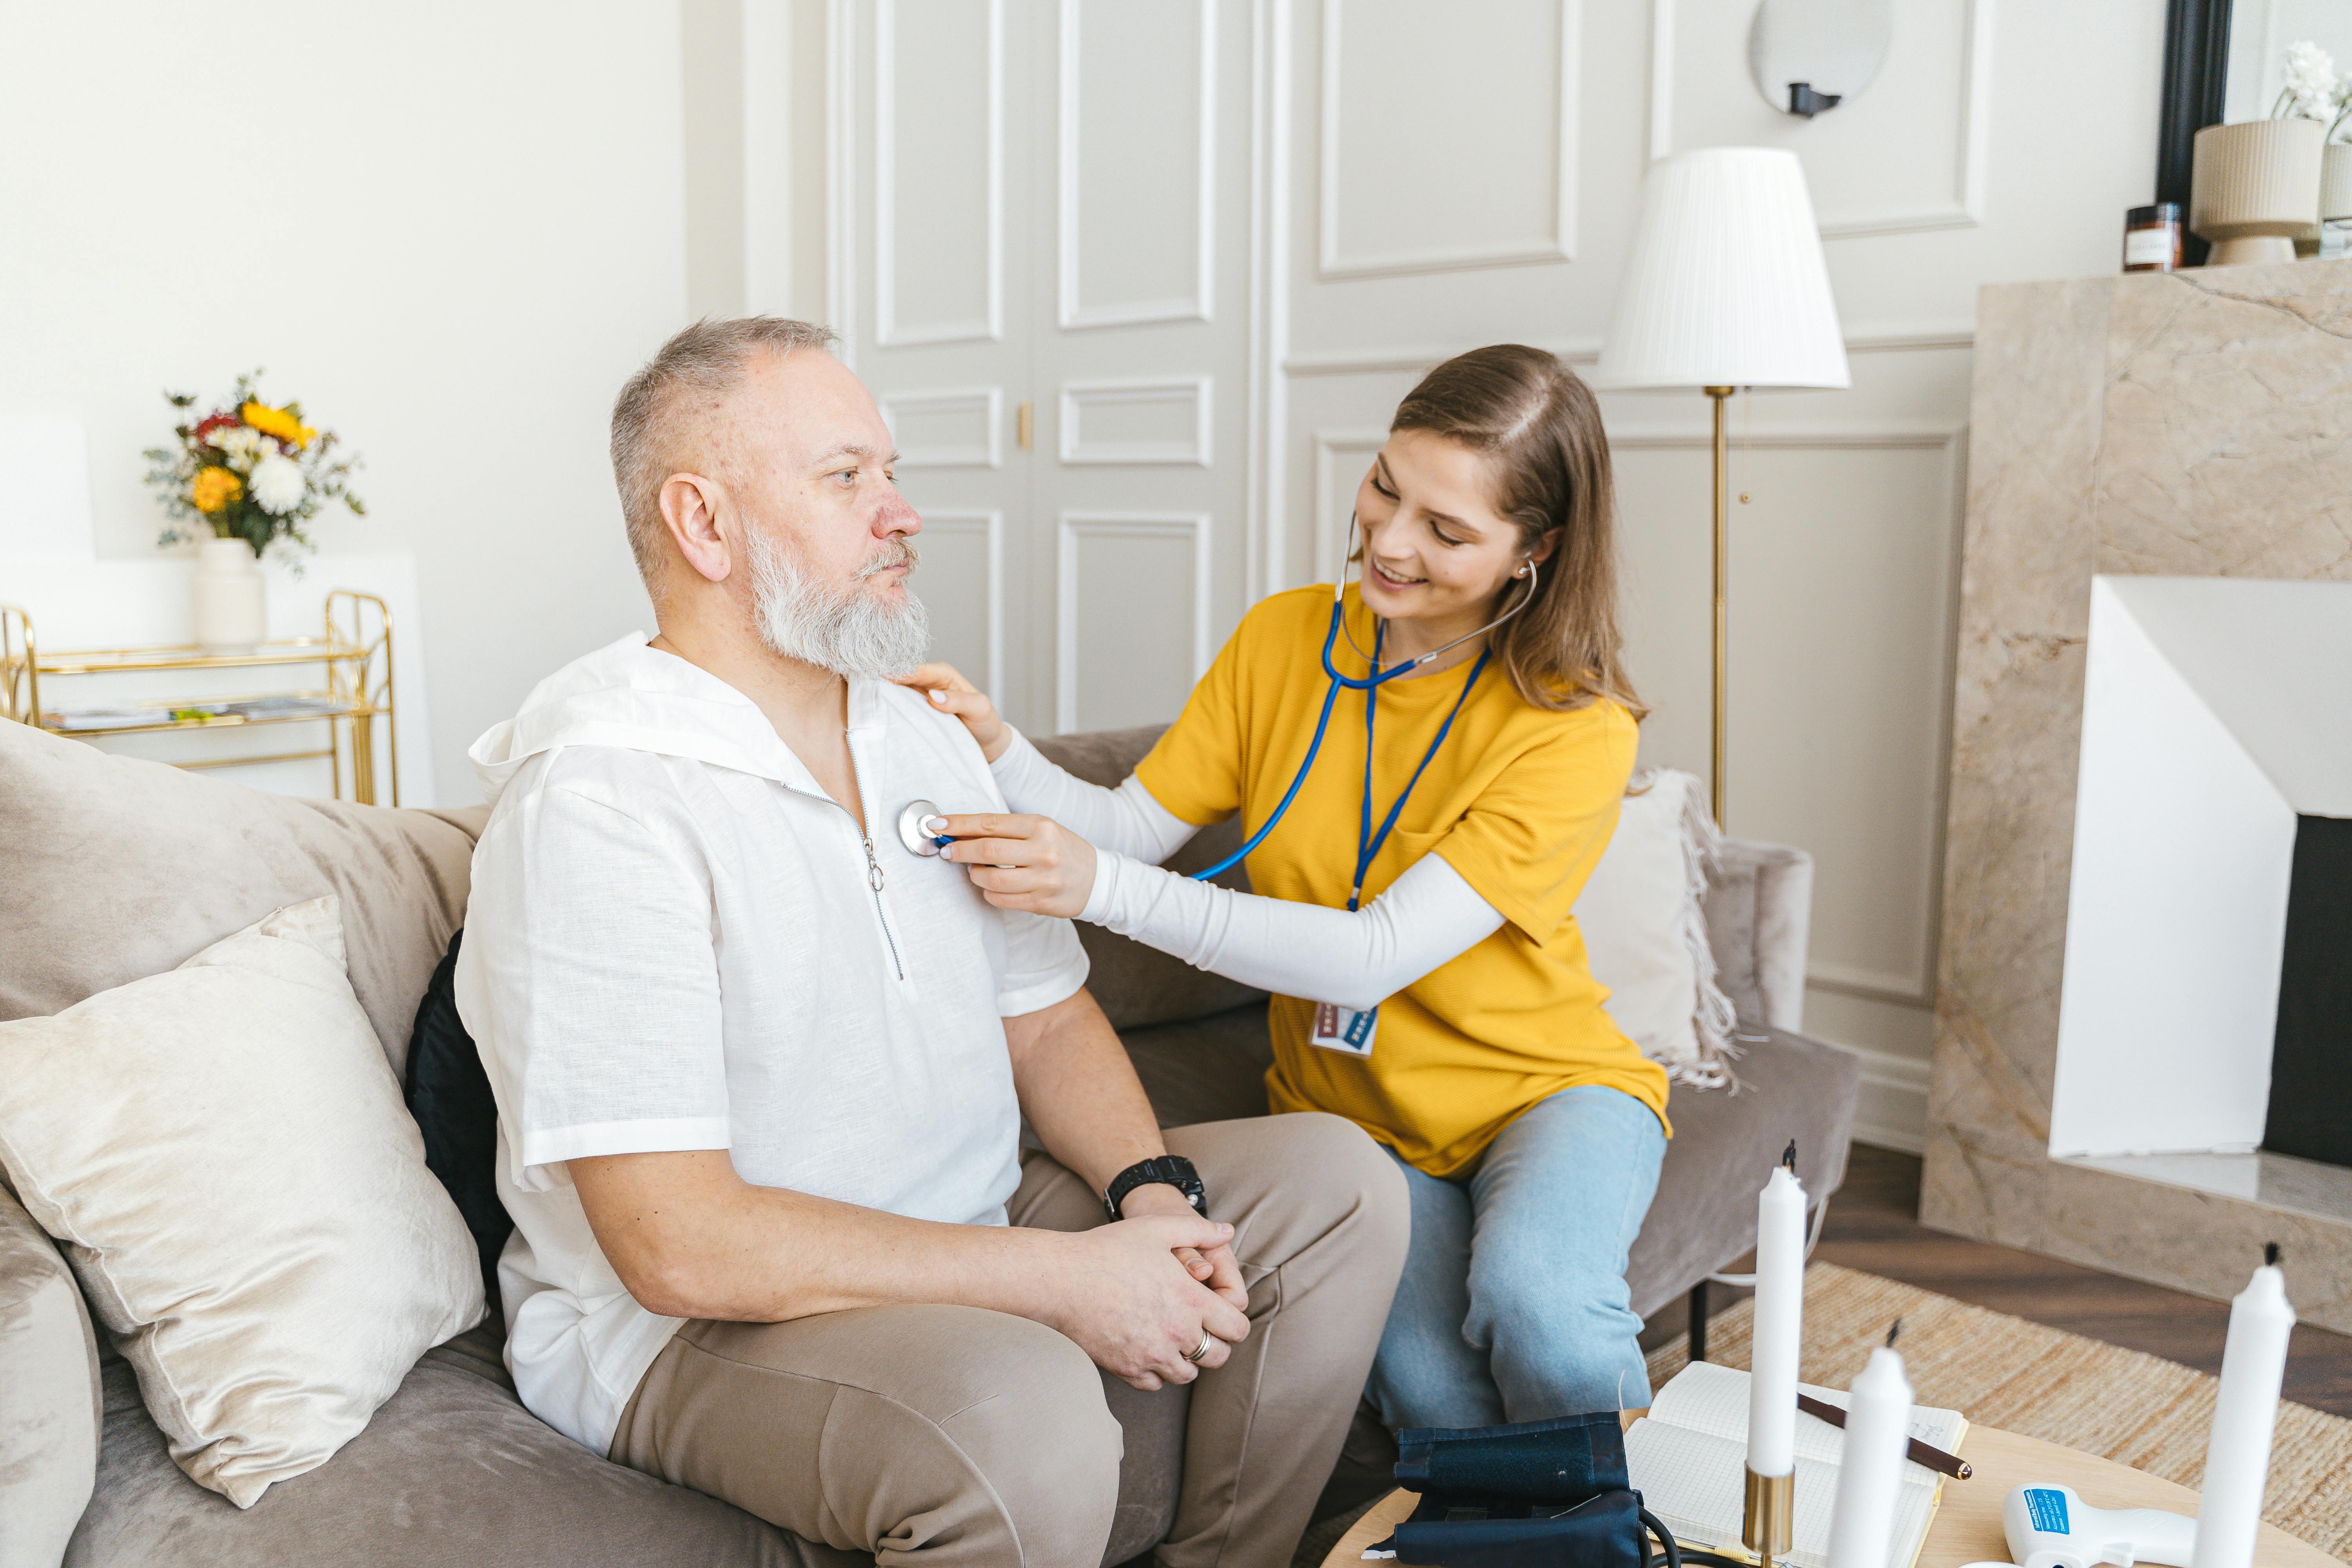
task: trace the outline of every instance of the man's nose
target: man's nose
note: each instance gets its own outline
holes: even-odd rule
[[[874,531],[880,536],[909,536],[919,533],[922,528],[922,520],[914,508],[892,486],[883,500],[874,523]]]

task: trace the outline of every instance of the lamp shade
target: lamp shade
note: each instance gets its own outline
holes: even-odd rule
[[[1652,164],[1628,268],[1593,380],[1597,386],[1632,390],[1723,386],[1844,388],[1850,384],[1846,357],[1803,171],[1795,153],[1780,149],[1726,147],[1684,152]]]

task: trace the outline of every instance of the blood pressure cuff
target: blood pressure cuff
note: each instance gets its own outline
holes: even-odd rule
[[[1400,1485],[1422,1494],[1419,1507],[1377,1550],[1394,1552],[1399,1563],[1458,1568],[1644,1568],[1648,1556],[1637,1494],[1629,1489],[1622,1434],[1616,1412],[1605,1412],[1546,1421],[1475,1429],[1407,1429],[1399,1435],[1401,1458],[1394,1472]]]

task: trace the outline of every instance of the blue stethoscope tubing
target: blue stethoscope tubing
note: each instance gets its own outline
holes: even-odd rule
[[[1291,784],[1271,815],[1235,852],[1209,868],[1191,874],[1192,879],[1209,880],[1237,865],[1268,836],[1295,800],[1319,752],[1335,703],[1342,689],[1366,691],[1366,780],[1359,854],[1348,909],[1356,909],[1364,874],[1393,827],[1412,788],[1433,757],[1493,654],[1491,646],[1483,651],[1428,752],[1374,835],[1370,827],[1371,737],[1376,690],[1380,686],[1404,676],[1469,638],[1482,635],[1524,610],[1536,595],[1536,566],[1531,558],[1524,563],[1529,575],[1528,590],[1517,604],[1486,626],[1427,654],[1382,671],[1377,658],[1384,632],[1377,632],[1368,678],[1345,677],[1334,664],[1333,650],[1343,626],[1345,578],[1336,584],[1327,636],[1321,649],[1322,666],[1330,684],[1307,752]],[[1351,514],[1350,544],[1356,527]]]

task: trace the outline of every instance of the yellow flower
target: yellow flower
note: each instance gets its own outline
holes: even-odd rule
[[[281,408],[274,408],[249,400],[241,406],[239,415],[246,425],[299,448],[305,447],[317,433],[314,428],[302,425],[297,417]]]
[[[226,468],[207,465],[198,470],[192,486],[191,501],[200,511],[208,514],[218,512],[239,497],[243,489],[242,480]]]

